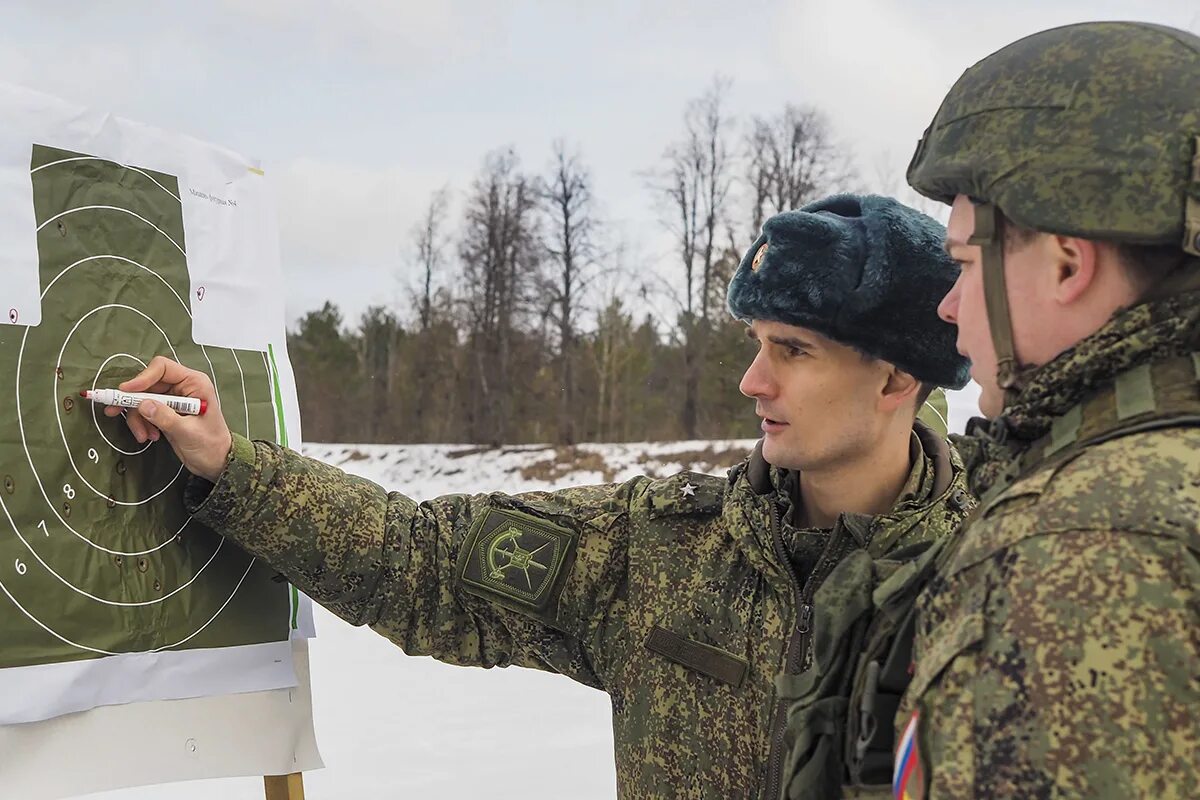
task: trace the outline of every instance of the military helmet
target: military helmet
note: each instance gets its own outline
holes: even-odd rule
[[[911,185],[924,196],[950,203],[959,193],[992,204],[1016,224],[1039,231],[1099,240],[1138,244],[1178,244],[1193,255],[1200,255],[1200,36],[1154,24],[1127,22],[1088,22],[1039,32],[1007,46],[969,68],[950,90],[919,145],[906,174]]]
[[[922,195],[947,203],[964,194],[976,201],[974,234],[969,242],[981,246],[985,301],[998,367],[998,382],[1010,403],[1033,369],[1017,364],[1003,266],[1003,231],[1005,218],[1028,229],[1095,240],[1148,245],[1174,244],[1192,256],[1200,256],[1200,37],[1165,26],[1130,22],[1088,22],[1046,30],[1012,43],[969,68],[950,90],[918,146],[907,171],[908,182]]]

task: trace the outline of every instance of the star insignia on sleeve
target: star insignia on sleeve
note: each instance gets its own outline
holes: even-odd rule
[[[682,486],[680,490],[683,496],[688,497],[695,497],[695,494],[697,487],[688,481]]]

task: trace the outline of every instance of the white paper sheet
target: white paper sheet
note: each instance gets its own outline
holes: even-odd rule
[[[27,800],[48,800],[126,787],[199,779],[303,772],[323,768],[313,731],[308,646],[305,640],[292,641],[296,688],[204,698],[102,707],[41,722],[0,727],[0,797]],[[162,797],[171,797],[171,790],[164,787]]]
[[[249,556],[190,521],[180,502],[186,476],[164,442],[139,447],[122,425],[75,398],[77,389],[133,372],[158,353],[210,374],[231,428],[247,436],[295,445],[301,441],[299,408],[287,350],[274,202],[260,164],[225,149],[15,87],[0,87],[0,388],[0,797],[41,798],[195,778],[288,773],[320,767],[312,729],[306,638],[314,635],[311,602]]]

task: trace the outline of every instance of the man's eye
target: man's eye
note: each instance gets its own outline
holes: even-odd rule
[[[792,346],[787,347],[787,355],[792,358],[801,356],[807,354],[803,349]]]

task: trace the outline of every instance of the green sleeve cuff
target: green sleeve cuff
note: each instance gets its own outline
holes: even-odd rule
[[[249,499],[261,470],[257,462],[257,450],[253,442],[236,433],[232,433],[232,445],[226,460],[225,467],[215,484],[194,475],[189,477],[184,494],[185,509],[199,521],[211,527],[219,527],[236,516],[239,505]]]

